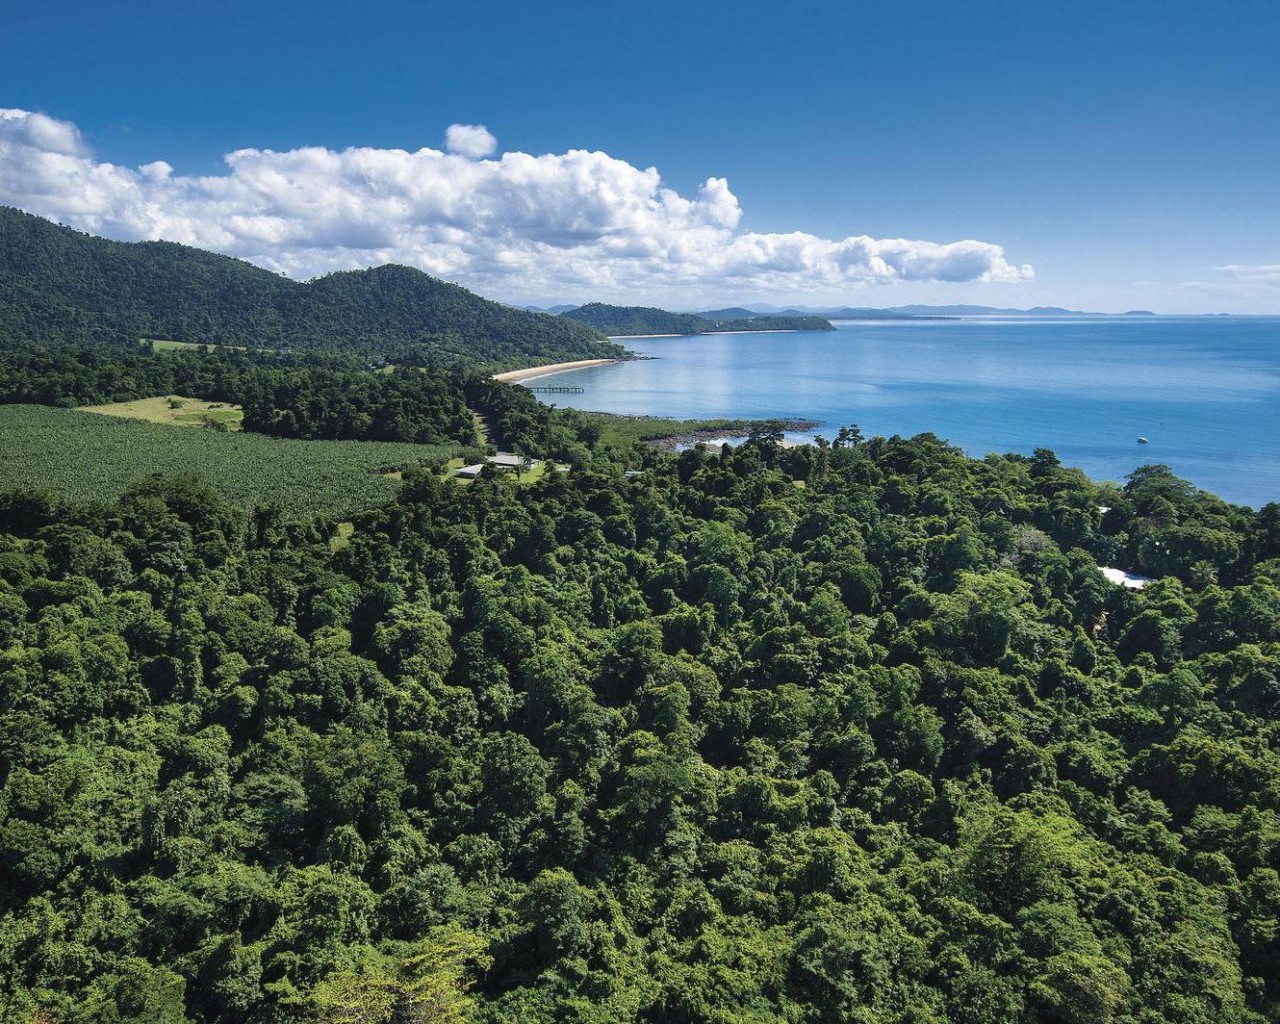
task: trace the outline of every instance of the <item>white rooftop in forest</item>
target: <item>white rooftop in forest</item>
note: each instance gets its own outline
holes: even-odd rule
[[[522,465],[522,456],[506,452],[497,452],[493,455],[488,457],[486,461],[493,465],[514,467]],[[529,459],[530,465],[536,465],[539,460]]]
[[[1152,578],[1137,575],[1115,567],[1100,567],[1100,571],[1110,582],[1129,589],[1139,590],[1156,581]]]

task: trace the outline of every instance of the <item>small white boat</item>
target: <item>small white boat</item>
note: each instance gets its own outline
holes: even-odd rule
[[[1144,436],[1139,436],[1137,440],[1139,444],[1149,444],[1148,438]]]

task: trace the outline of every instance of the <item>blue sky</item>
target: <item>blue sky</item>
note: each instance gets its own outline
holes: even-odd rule
[[[8,4],[0,108],[43,115],[0,120],[0,200],[116,237],[170,237],[230,252],[299,276],[388,258],[411,263],[509,301],[659,301],[677,305],[742,301],[869,304],[964,301],[1122,310],[1280,312],[1280,63],[1274,59],[1280,9],[1269,3],[1012,4],[654,3],[638,6],[544,3],[452,5],[393,3],[67,4]],[[496,142],[444,152],[448,125],[484,125]],[[230,170],[224,155],[248,149],[258,154]],[[433,152],[408,162],[382,152]],[[337,160],[351,146],[367,155]],[[608,159],[571,158],[580,149]]]

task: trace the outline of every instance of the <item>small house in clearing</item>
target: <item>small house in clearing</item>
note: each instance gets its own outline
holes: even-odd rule
[[[456,476],[471,479],[478,477],[487,465],[492,466],[499,472],[512,472],[524,468],[532,468],[541,464],[541,460],[529,459],[512,453],[498,452],[486,458],[485,462],[462,467],[456,471]]]
[[[489,456],[486,461],[490,464],[502,469],[515,469],[520,467],[524,462],[523,457],[512,453],[502,452],[496,452],[493,456]],[[529,459],[529,465],[536,465],[538,460]]]

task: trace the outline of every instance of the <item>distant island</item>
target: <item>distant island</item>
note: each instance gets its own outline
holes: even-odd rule
[[[758,313],[743,309],[732,309],[733,316],[723,317],[706,314],[678,313],[653,307],[619,306],[601,303],[591,303],[559,312],[559,318],[579,321],[613,337],[653,335],[695,335],[749,331],[829,331],[835,329],[827,318],[801,313]]]

